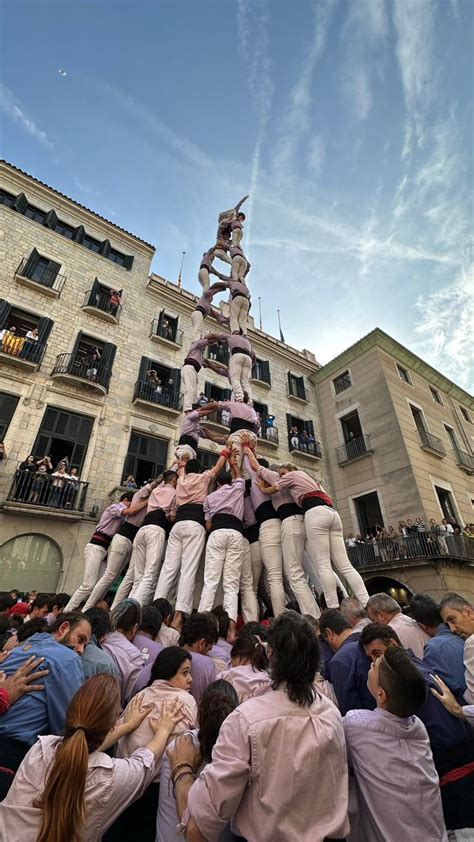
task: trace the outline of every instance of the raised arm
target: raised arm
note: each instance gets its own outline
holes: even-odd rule
[[[221,471],[224,467],[226,462],[230,455],[230,450],[224,449],[221,453],[217,462],[209,471],[216,477]]]
[[[237,204],[234,209],[236,214],[238,213],[241,207],[247,199],[248,197],[249,199],[249,194],[244,195],[241,199]]]

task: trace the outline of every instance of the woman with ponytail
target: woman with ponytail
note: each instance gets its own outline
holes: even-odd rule
[[[244,628],[231,649],[231,667],[219,673],[218,678],[229,682],[236,691],[240,703],[252,697],[267,692],[271,685],[271,680],[267,671],[268,667],[268,659],[265,647],[256,635],[246,632]]]
[[[220,728],[225,719],[238,706],[238,696],[229,682],[222,680],[216,680],[209,685],[204,692],[198,707],[198,728],[189,732],[195,746],[199,750],[202,760],[200,766],[196,772],[197,776],[211,760],[212,749],[218,737]],[[165,753],[163,761],[156,829],[156,842],[183,842],[183,836],[178,835],[176,828],[179,822],[171,777],[170,761]],[[224,831],[219,837],[219,842],[230,842],[235,839],[229,828]],[[174,746],[174,742],[168,747],[172,750]]]
[[[120,691],[117,679],[111,675],[100,674],[88,680],[73,697],[66,712],[64,737],[41,736],[24,758],[6,798],[0,805],[0,840],[20,839],[24,842],[98,842],[119,814],[143,792],[153,779],[156,761],[161,757],[170,734],[182,714],[178,703],[166,706],[159,719],[152,722],[152,735],[146,746],[138,748],[128,759],[114,759],[104,752],[121,737],[137,728],[149,710],[141,709],[138,702],[130,706],[121,723],[116,725],[120,710]]]

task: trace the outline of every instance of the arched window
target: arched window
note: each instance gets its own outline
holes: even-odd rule
[[[7,590],[11,588],[17,588],[24,591],[36,590],[40,592],[55,593],[62,565],[62,554],[57,544],[47,536],[40,534],[28,534],[12,538],[0,546],[0,590]]]

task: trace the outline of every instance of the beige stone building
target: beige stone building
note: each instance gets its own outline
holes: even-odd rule
[[[191,315],[197,296],[150,272],[154,247],[4,161],[0,165],[0,438],[7,455],[0,462],[0,590],[11,587],[71,591],[81,578],[83,550],[103,509],[119,495],[129,474],[141,485],[171,462],[181,420],[180,369],[191,340]],[[466,393],[378,329],[322,368],[309,350],[299,351],[262,332],[250,318],[249,335],[257,356],[252,383],[254,402],[261,419],[259,452],[271,462],[292,461],[318,478],[334,496],[347,533],[364,531],[380,523],[397,525],[400,518],[455,516],[460,522],[474,520],[474,403]],[[469,563],[458,566],[449,579],[429,562],[391,573],[413,590],[423,586],[434,593],[458,586],[468,594]],[[54,469],[63,458],[80,479],[53,483],[36,463],[34,472],[19,467],[31,453],[38,462],[49,455]],[[200,387],[207,398],[226,398],[229,383],[208,369],[200,373]],[[206,465],[216,460],[220,445],[202,442],[199,455]],[[213,431],[226,436],[226,417],[208,420]],[[226,362],[221,345],[209,348],[210,357]],[[212,318],[208,328],[222,331]],[[191,284],[199,295],[197,280]]]
[[[9,587],[71,590],[81,577],[83,549],[103,508],[115,498],[129,473],[139,484],[158,474],[171,460],[181,421],[180,370],[191,336],[190,316],[197,297],[149,271],[155,248],[7,163],[0,164],[0,336],[4,331],[0,353],[0,441],[4,442],[7,458],[0,461],[0,590]],[[315,388],[309,377],[319,368],[313,353],[297,351],[256,329],[251,321],[250,336],[258,358],[252,385],[256,407],[261,416],[260,450],[272,463],[291,459],[327,482],[320,445],[312,436],[322,427],[316,414]],[[55,490],[50,479],[17,469],[30,453],[39,459],[49,454],[54,468],[64,457],[77,471],[81,482]],[[209,398],[226,397],[229,383],[209,370],[201,374],[200,387]],[[219,446],[203,442],[201,456],[206,463],[214,462]],[[309,435],[309,444],[290,439],[289,430],[295,426]],[[213,431],[226,435],[225,418],[211,420]],[[159,385],[146,374],[153,369],[160,381]],[[222,350],[216,347],[209,352],[222,358]],[[37,339],[26,338],[37,328]],[[222,330],[210,319],[209,328]]]

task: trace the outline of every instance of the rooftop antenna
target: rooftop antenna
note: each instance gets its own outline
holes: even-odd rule
[[[261,302],[261,298],[259,295],[258,299],[259,303],[259,326],[260,330],[263,330],[262,325],[262,319]]]
[[[178,279],[178,288],[181,289],[182,287],[182,271],[183,267],[184,259],[186,253],[187,252],[183,251]]]

